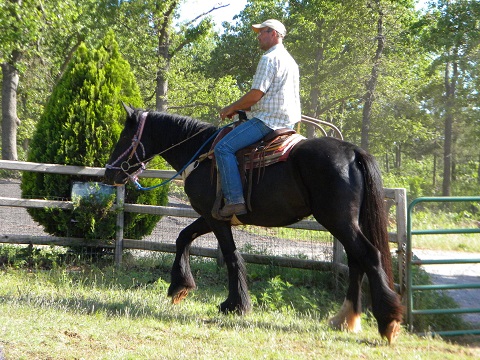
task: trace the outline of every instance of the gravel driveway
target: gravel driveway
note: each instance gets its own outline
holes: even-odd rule
[[[289,256],[327,261],[331,261],[332,255],[332,249],[331,245],[320,244],[307,240],[300,241],[279,239],[271,235],[268,229],[259,228],[256,234],[239,227],[235,227],[233,231],[237,247],[242,251],[258,254],[265,254],[277,256]],[[0,206],[0,234],[49,236],[43,232],[42,227],[34,223],[24,208],[4,207]],[[191,218],[164,216],[150,235],[144,238],[145,240],[164,243],[174,243],[179,232],[193,221]],[[0,179],[0,197],[21,198],[20,181]],[[207,234],[195,240],[194,246],[210,248],[217,248],[217,241],[213,234]],[[177,207],[188,206],[185,202],[176,198],[170,198],[170,205]]]
[[[424,265],[424,269],[429,273],[431,281],[435,284],[480,284],[480,263],[471,264]],[[419,259],[426,260],[436,259],[440,260],[449,259],[480,259],[480,254],[476,253],[469,253],[449,251],[444,251],[420,250],[418,249],[413,252]],[[463,290],[446,290],[447,294],[454,299],[461,308],[480,308],[480,289],[465,289]],[[473,324],[480,329],[480,313],[474,314],[466,314],[462,317]]]

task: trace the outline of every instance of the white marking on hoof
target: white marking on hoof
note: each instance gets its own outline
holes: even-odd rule
[[[399,321],[393,320],[387,327],[385,336],[387,339],[389,344],[393,344],[400,334],[401,330],[401,326]]]
[[[345,299],[343,304],[337,315],[331,318],[328,322],[331,327],[335,329],[357,333],[361,330],[361,319],[360,314],[356,314],[353,309],[353,305],[351,301]]]

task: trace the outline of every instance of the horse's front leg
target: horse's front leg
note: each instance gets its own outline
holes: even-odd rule
[[[212,220],[211,225],[212,229],[216,236],[220,246],[228,272],[228,297],[220,306],[220,311],[224,313],[234,312],[242,315],[248,313],[251,309],[251,300],[248,292],[246,267],[243,258],[236,248],[232,233],[231,226],[228,222]]]
[[[243,315],[247,313],[251,310],[251,300],[248,292],[246,267],[243,259],[240,253],[236,249],[232,254],[224,255],[225,264],[227,265],[228,275],[229,291],[227,299],[220,305],[220,311],[224,313],[234,312]]]
[[[172,303],[177,304],[180,302],[187,296],[189,291],[195,289],[196,285],[193,276],[191,272],[189,258],[191,243],[198,237],[212,231],[211,229],[203,217],[200,217],[191,224],[181,231],[176,241],[176,255],[171,272],[171,283],[168,292],[168,296],[172,298]]]

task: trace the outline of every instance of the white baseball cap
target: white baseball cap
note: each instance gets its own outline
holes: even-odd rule
[[[283,37],[286,35],[286,29],[284,25],[279,21],[275,19],[269,19],[260,24],[256,24],[252,25],[253,30],[258,33],[259,33],[262,28],[266,28],[267,27],[272,29],[276,31]]]

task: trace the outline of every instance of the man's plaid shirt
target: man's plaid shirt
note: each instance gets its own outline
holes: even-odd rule
[[[264,93],[262,99],[251,107],[251,115],[263,121],[266,125],[275,130],[276,129],[286,127],[292,127],[296,122],[300,121],[301,115],[299,88],[299,72],[298,65],[282,44],[277,44],[264,53],[258,64],[256,72],[253,79],[252,89],[258,89]]]

